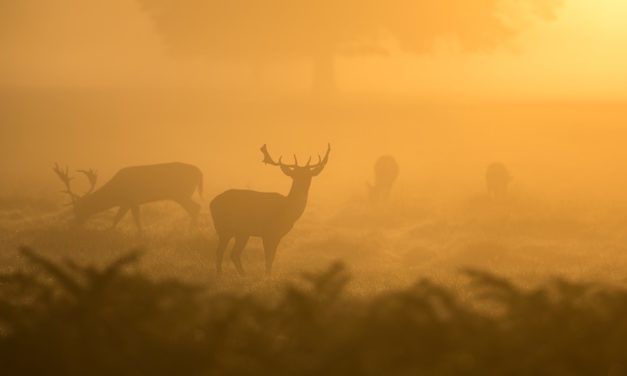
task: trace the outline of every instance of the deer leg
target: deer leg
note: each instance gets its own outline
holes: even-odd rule
[[[276,238],[263,238],[263,241],[265,258],[266,276],[270,276],[272,271],[272,267],[276,252],[280,239]]]
[[[118,211],[114,219],[111,229],[115,229],[118,224],[128,211],[129,209],[129,207],[120,206]]]
[[[137,205],[131,208],[132,215],[133,217],[139,233],[141,234],[143,231],[140,218],[140,207]]]
[[[230,237],[227,237],[219,236],[218,245],[216,251],[216,269],[219,276],[222,272],[222,264],[224,253],[230,239]]]
[[[189,198],[185,198],[187,199],[181,199],[176,201],[183,209],[187,211],[191,218],[191,222],[193,226],[197,223],[198,217],[200,210],[200,205],[195,202]]]
[[[246,245],[249,238],[248,236],[239,236],[241,237],[236,237],[236,241],[231,254],[231,258],[236,267],[237,271],[242,277],[245,273],[242,266],[240,257],[241,257],[242,252]]]

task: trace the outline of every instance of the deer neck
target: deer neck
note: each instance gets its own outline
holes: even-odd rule
[[[78,205],[80,208],[80,213],[86,217],[89,217],[95,214],[103,211],[109,209],[114,206],[110,199],[109,201],[106,193],[101,190],[97,190],[79,199]]]
[[[290,191],[287,197],[287,212],[288,216],[294,220],[298,219],[303,213],[305,209],[307,202],[309,189],[311,184],[311,179],[299,180],[295,179],[292,184]]]

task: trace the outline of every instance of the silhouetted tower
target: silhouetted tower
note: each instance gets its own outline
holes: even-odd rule
[[[501,198],[507,195],[508,188],[511,181],[511,176],[507,168],[504,164],[497,162],[491,164],[487,167],[486,174],[486,185],[487,191],[490,197],[495,198]]]
[[[399,174],[399,167],[395,158],[389,155],[384,155],[377,159],[374,166],[374,184],[369,185],[369,194],[371,202],[376,203],[384,202],[388,200],[393,186]]]

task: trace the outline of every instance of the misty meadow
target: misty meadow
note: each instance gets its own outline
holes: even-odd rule
[[[624,76],[627,6],[617,0],[348,1],[324,2],[117,0],[102,4],[27,0],[0,4],[0,356],[0,374],[13,375],[415,375],[627,375],[627,207],[626,98]]]

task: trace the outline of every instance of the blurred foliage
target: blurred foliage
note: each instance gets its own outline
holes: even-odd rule
[[[201,54],[224,58],[236,56],[262,59],[278,55],[314,55],[323,51],[342,52],[350,54],[388,54],[385,37],[395,39],[403,49],[414,52],[427,52],[435,48],[435,39],[447,37],[454,40],[466,51],[491,50],[515,35],[526,23],[519,19],[555,19],[563,0],[475,0],[471,2],[464,0],[416,1],[398,0],[383,2],[371,0],[298,1],[234,0],[228,2],[200,0],[137,0],[141,7],[153,17],[157,31],[161,34],[172,51],[182,54]]]
[[[336,55],[370,55],[385,56],[394,51],[391,40],[402,50],[415,53],[428,53],[438,49],[442,42],[454,43],[464,52],[492,51],[511,40],[534,19],[554,19],[563,0],[450,0],[428,1],[390,0],[384,2],[373,0],[319,0],[315,1],[239,0],[221,1],[199,0],[138,0],[139,5],[152,17],[155,30],[161,35],[167,48],[176,55],[209,57],[220,59],[238,59],[252,65],[256,77],[268,62],[287,57],[312,58],[314,73],[314,89],[329,93],[336,89],[335,67]]]
[[[531,289],[524,289],[502,278],[476,270],[466,271],[472,297],[423,279],[411,287],[370,296],[352,296],[344,291],[351,277],[342,264],[334,264],[323,273],[303,275],[302,283],[284,283],[280,294],[273,296],[257,293],[216,292],[174,280],[153,281],[134,268],[140,257],[140,252],[129,253],[103,268],[79,266],[72,262],[54,263],[25,247],[20,253],[29,262],[24,269],[0,276],[0,369],[7,375],[264,375],[379,375],[383,374],[404,375],[523,375],[624,374],[627,355],[627,288],[555,280]]]

